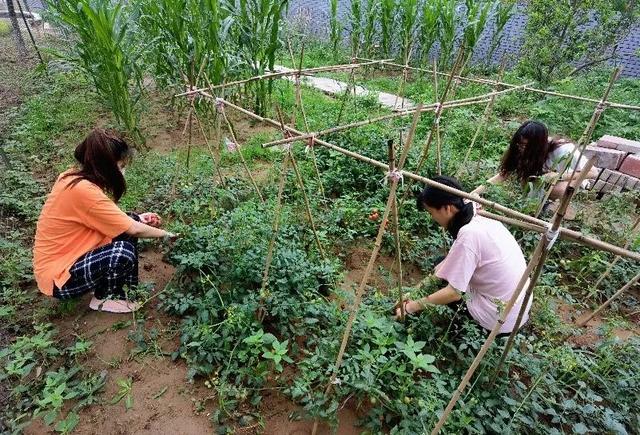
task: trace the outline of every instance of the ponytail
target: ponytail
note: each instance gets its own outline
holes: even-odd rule
[[[465,202],[462,197],[452,193],[447,192],[436,187],[426,186],[417,197],[417,209],[424,210],[427,206],[434,208],[439,209],[447,205],[452,205],[456,207],[458,211],[451,220],[448,225],[447,230],[455,240],[459,232],[462,227],[470,222],[474,215],[474,205],[470,202]],[[460,190],[464,190],[460,183],[454,177],[444,176],[438,176],[432,179],[441,184]]]

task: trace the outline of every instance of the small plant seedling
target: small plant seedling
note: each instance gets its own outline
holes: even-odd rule
[[[116,381],[120,389],[119,390],[110,403],[114,405],[118,403],[124,398],[124,406],[127,411],[133,407],[132,385],[133,383],[132,377],[127,379],[120,379]]]

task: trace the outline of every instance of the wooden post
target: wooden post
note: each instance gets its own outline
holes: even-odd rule
[[[507,316],[513,307],[521,293],[531,273],[535,276],[539,275],[539,271],[543,266],[549,251],[553,245],[565,212],[574,193],[574,188],[570,185],[565,192],[560,205],[553,219],[551,227],[548,232],[541,237],[538,243],[530,261],[517,286],[511,298],[506,305],[503,310],[498,321],[490,333],[459,385],[456,389],[450,401],[436,425],[430,435],[437,435],[445,424],[447,419],[476,370],[495,339],[505,321]],[[533,279],[530,285],[536,285]]]
[[[396,175],[400,174],[412,143],[417,123],[421,113],[420,111],[416,111],[411,129],[400,159],[396,173],[389,172],[387,175],[390,182],[390,190],[380,226],[379,227],[373,250],[361,281],[357,289],[355,299],[349,315],[342,338],[340,347],[330,379],[325,390],[325,395],[329,395],[338,375],[343,359],[350,335],[351,330],[354,322],[370,276],[372,272],[382,244],[382,241],[393,205],[399,181]],[[317,429],[317,421],[316,419],[312,432],[314,435]]]
[[[506,344],[499,362],[496,367],[494,376],[492,380],[492,384],[499,375],[502,367],[513,345],[514,339],[520,328],[524,313],[533,293],[533,290],[538,280],[543,268],[543,264],[548,254],[548,249],[543,254],[540,267],[536,268],[532,278],[531,278],[528,286],[521,306],[513,329]],[[576,184],[579,186],[586,177],[588,173],[592,168],[595,161],[595,157],[592,157],[588,162],[581,174]],[[566,209],[562,211],[562,219],[566,210]]]
[[[615,300],[637,283],[640,279],[640,272],[635,277],[616,292],[615,294],[599,307],[584,319],[579,321],[576,326],[582,327],[594,317],[611,304]]]

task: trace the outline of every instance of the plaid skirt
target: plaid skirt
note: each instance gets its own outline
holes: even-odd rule
[[[88,252],[78,259],[70,269],[70,279],[60,288],[54,285],[53,296],[59,299],[69,299],[77,297],[89,292],[94,292],[94,296],[99,299],[126,299],[125,287],[130,289],[138,286],[138,257],[137,238],[128,235],[123,233],[115,238],[108,244]],[[138,214],[128,213],[132,218],[139,221]]]

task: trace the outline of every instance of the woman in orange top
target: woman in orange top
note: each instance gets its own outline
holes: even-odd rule
[[[78,168],[68,170],[60,175],[47,198],[38,221],[35,239],[33,264],[36,281],[41,292],[59,299],[68,299],[93,291],[94,296],[90,303],[91,309],[121,313],[131,312],[138,309],[139,305],[126,300],[125,287],[130,289],[138,285],[138,260],[137,241],[138,237],[171,239],[176,236],[158,227],[162,220],[154,213],[126,214],[115,205],[127,189],[123,173],[132,153],[127,143],[116,135],[101,129],[94,129],[76,149],[74,155],[79,164]]]

